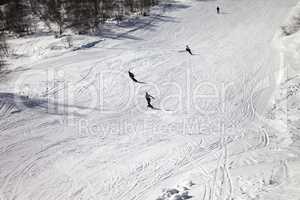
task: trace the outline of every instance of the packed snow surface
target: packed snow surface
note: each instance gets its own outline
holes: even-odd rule
[[[0,200],[57,200],[76,199],[93,200],[181,200],[185,199],[206,200],[259,200],[278,199],[299,200],[300,190],[299,134],[287,132],[285,114],[279,102],[271,98],[278,89],[277,82],[283,62],[281,41],[275,35],[293,7],[297,4],[297,0],[196,0],[171,2],[162,5],[161,11],[142,19],[142,23],[123,33],[116,33],[113,37],[71,36],[56,38],[47,35],[9,40],[13,56],[9,60],[10,64],[0,77]],[[157,110],[148,109],[144,96],[146,91],[156,98],[151,102]],[[133,83],[128,76],[128,70],[134,73],[136,78],[146,84]],[[290,89],[295,95],[300,86],[294,83],[284,87]],[[189,45],[194,55],[189,55],[185,50],[185,45]],[[265,114],[268,110],[272,110],[270,119]],[[294,99],[295,112],[300,109]],[[216,13],[217,4],[221,9],[221,14]],[[286,40],[287,46],[293,42]],[[290,119],[295,123],[299,119]]]

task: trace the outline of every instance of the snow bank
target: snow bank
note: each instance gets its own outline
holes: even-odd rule
[[[300,3],[298,3],[298,5],[293,8],[291,12],[286,21],[282,27],[282,33],[286,36],[291,35],[298,32],[300,28]]]
[[[298,3],[296,7],[292,9],[291,13],[290,13],[280,31],[276,35],[274,39],[276,47],[279,49],[281,58],[280,65],[280,72],[278,78],[278,83],[284,83],[288,79],[295,76],[295,75],[299,74],[300,70],[300,30],[300,3]]]
[[[30,36],[22,38],[13,39],[7,40],[10,47],[10,52],[11,56],[10,61],[13,65],[20,65],[25,63],[32,62],[42,59],[63,55],[65,53],[84,47],[88,47],[88,45],[97,42],[103,41],[103,39],[101,40],[97,37],[89,36],[71,35],[67,35],[56,39],[53,35],[48,35],[44,36],[34,35],[35,36]]]
[[[293,188],[299,188],[299,176],[300,172],[299,167],[299,159],[296,153],[299,149],[299,145],[300,115],[300,3],[299,3],[292,11],[280,31],[276,35],[275,39],[277,46],[280,51],[280,72],[278,78],[278,87],[274,94],[274,98],[275,100],[272,109],[270,109],[267,115],[267,121],[269,126],[273,128],[272,139],[274,144],[274,149],[283,152],[288,152],[284,160],[285,160],[280,169],[281,171],[274,177],[281,187],[282,190],[287,191],[285,195],[281,193],[277,195],[286,199],[296,199],[297,194],[299,198],[299,192],[293,190]],[[286,175],[278,181],[278,176],[284,174]],[[284,185],[280,183],[287,181]]]

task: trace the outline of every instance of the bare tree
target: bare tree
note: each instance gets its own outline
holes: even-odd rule
[[[4,15],[2,11],[0,9],[0,71],[1,69],[4,64],[4,57],[8,55],[8,50],[4,35],[5,25]]]
[[[58,32],[59,36],[61,36],[67,26],[66,6],[67,1],[63,0],[38,0],[38,9],[40,9],[39,13],[40,17],[49,27],[51,30],[51,25],[49,24],[54,23],[58,28]]]
[[[13,0],[9,1],[5,6],[4,14],[5,22],[5,29],[11,32],[18,33],[16,34],[22,35],[30,33],[31,21],[31,11],[29,1],[25,0]]]
[[[4,34],[2,31],[0,34],[0,71],[3,66],[4,64],[4,59],[8,54],[8,47],[5,40]]]

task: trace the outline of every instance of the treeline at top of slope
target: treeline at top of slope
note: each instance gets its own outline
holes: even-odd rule
[[[159,2],[159,0],[85,0],[87,1],[69,0],[5,0],[0,3],[0,31],[10,33],[21,35],[31,34],[37,32],[42,24],[50,31],[53,31],[60,35],[67,29],[71,29],[79,33],[85,33],[99,30],[99,25],[104,23],[110,19],[114,19],[117,21],[122,21],[127,16],[134,14],[147,15],[151,6],[156,6]]]

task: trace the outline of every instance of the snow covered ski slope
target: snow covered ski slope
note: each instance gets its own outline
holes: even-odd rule
[[[298,0],[225,0],[221,1],[205,0],[183,0],[165,4],[163,13],[156,15],[142,28],[99,41],[91,48],[48,55],[49,48],[35,46],[37,40],[47,43],[47,37],[23,42],[11,41],[19,51],[33,49],[31,55],[12,59],[13,65],[1,79],[0,86],[0,200],[64,200],[68,199],[101,200],[171,200],[193,199],[197,200],[254,199],[282,199],[295,200],[299,199],[298,182],[289,183],[288,164],[298,159],[296,151],[288,148],[293,139],[287,135],[278,135],[279,130],[264,120],[264,114],[276,85],[276,75],[280,62],[278,53],[273,47],[275,33]],[[146,91],[155,97],[151,103],[160,110],[150,110],[144,97]],[[136,79],[146,84],[135,83],[128,76],[129,69]],[[188,54],[185,50],[186,45],[190,45],[193,55]],[[221,7],[220,14],[215,13],[217,4]]]

